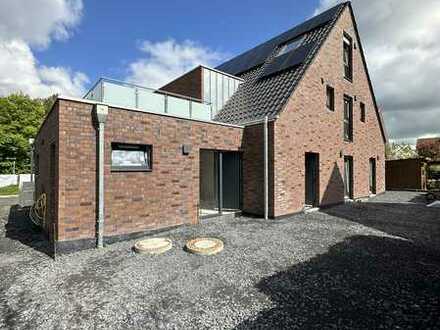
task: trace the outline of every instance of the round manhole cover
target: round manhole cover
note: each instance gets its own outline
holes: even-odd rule
[[[188,251],[195,254],[206,255],[212,255],[217,253],[223,250],[224,246],[223,242],[221,240],[214,238],[195,238],[197,239],[192,239],[187,242],[186,247]]]
[[[152,254],[158,254],[163,253],[171,249],[172,247],[172,242],[170,239],[164,238],[150,238],[152,239],[147,239],[136,242],[134,246],[135,251],[139,253]]]

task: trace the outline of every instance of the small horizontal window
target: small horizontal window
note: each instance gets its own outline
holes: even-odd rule
[[[151,155],[152,151],[152,145],[133,144],[117,143],[112,143],[111,163],[111,167],[112,171],[151,171],[152,169]]]

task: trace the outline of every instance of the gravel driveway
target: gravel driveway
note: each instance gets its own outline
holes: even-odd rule
[[[0,328],[25,329],[106,329],[110,328],[131,329],[149,328],[194,329],[352,328],[440,328],[440,210],[427,207],[420,203],[405,203],[414,199],[420,201],[420,193],[387,193],[368,202],[342,205],[316,212],[273,221],[243,217],[232,221],[210,221],[202,225],[175,229],[163,235],[173,238],[175,248],[161,256],[136,255],[131,251],[134,241],[113,244],[100,251],[91,250],[61,257],[54,261],[45,254],[45,244],[38,233],[31,231],[23,221],[22,212],[13,207],[8,217],[6,207],[0,217]],[[188,254],[182,250],[185,240],[202,235],[215,236],[225,241],[225,250],[216,256],[205,257]]]

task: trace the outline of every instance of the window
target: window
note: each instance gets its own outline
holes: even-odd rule
[[[348,35],[344,34],[343,41],[343,53],[344,73],[344,77],[349,80],[351,81],[353,77],[352,58],[352,40]]]
[[[361,121],[364,122],[366,121],[366,113],[365,104],[361,102],[360,105],[360,113],[361,111],[360,115]]]
[[[152,169],[151,154],[152,146],[150,145],[126,144],[122,143],[112,143],[111,164],[111,169],[114,171],[151,171]]]
[[[304,35],[302,36],[301,36],[288,42],[281,46],[280,50],[276,56],[280,56],[289,52],[299,47],[304,39],[305,35]]]
[[[344,96],[344,140],[349,142],[353,141],[353,130],[352,111],[352,98],[347,96]]]
[[[335,101],[334,88],[328,85],[327,84],[326,93],[326,103],[327,109],[333,111],[335,110],[334,106],[335,104],[334,99]]]

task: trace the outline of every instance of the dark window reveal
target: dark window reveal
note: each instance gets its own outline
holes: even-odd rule
[[[353,141],[353,125],[352,114],[353,110],[352,109],[353,105],[352,98],[348,96],[344,96],[344,140],[349,142]]]
[[[353,62],[352,57],[353,53],[352,46],[352,40],[348,35],[344,34],[343,41],[343,53],[344,73],[344,77],[349,80],[351,81],[353,77]]]
[[[326,105],[328,110],[334,111],[335,109],[335,95],[334,88],[330,86],[327,85],[326,92]]]
[[[35,153],[35,150],[34,153],[34,172],[35,176],[38,176],[40,174],[39,157],[39,153]]]
[[[151,162],[152,146],[150,145],[130,144],[120,143],[112,143],[111,164],[111,169],[114,171],[152,171],[152,160]]]
[[[365,104],[361,102],[360,105],[360,111],[361,121],[364,122],[366,121],[366,113]]]

